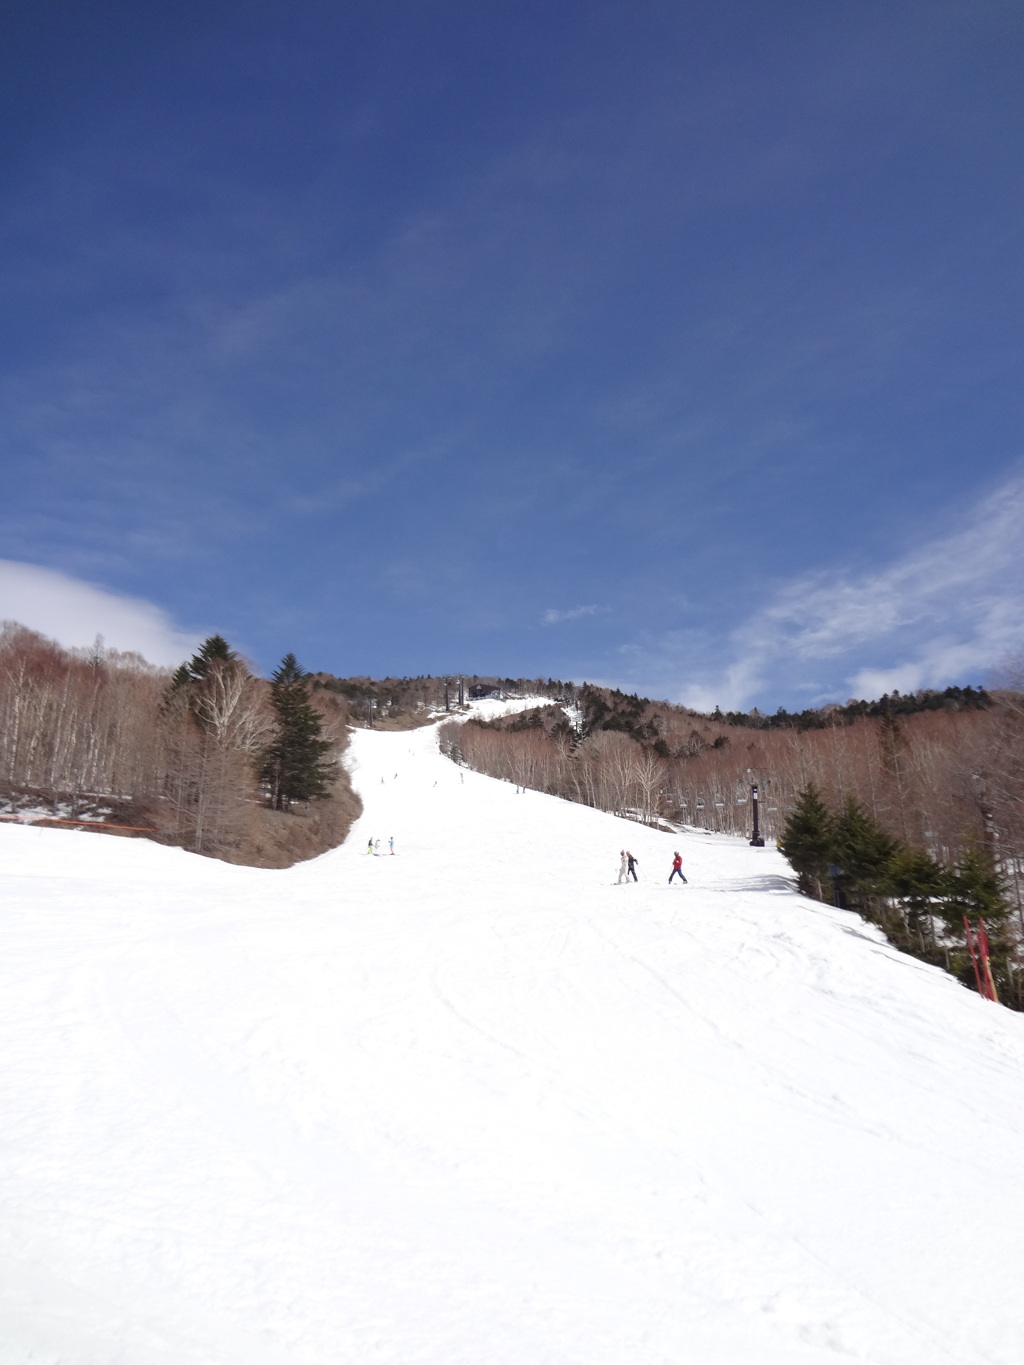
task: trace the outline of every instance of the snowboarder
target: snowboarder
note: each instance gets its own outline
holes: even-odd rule
[[[668,880],[670,885],[677,874],[683,884],[687,884],[687,879],[682,871],[682,861],[681,854],[677,851],[674,855],[671,874]]]
[[[620,850],[620,863],[618,876],[616,884],[620,884],[627,878],[628,868],[627,856],[625,850]]]
[[[625,854],[627,862],[627,879],[631,875],[635,883],[638,882],[636,868],[638,861],[631,852],[627,850]]]

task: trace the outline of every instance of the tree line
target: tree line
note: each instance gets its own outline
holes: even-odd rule
[[[352,724],[369,728],[406,729],[430,723],[443,711],[459,711],[460,695],[463,703],[484,697],[546,696],[563,698],[576,692],[573,684],[551,679],[529,679],[460,673],[379,678],[359,677],[340,678],[325,672],[313,675],[312,687],[345,698],[349,708]]]
[[[339,841],[358,808],[339,759],[347,739],[347,708],[341,699],[315,697],[309,676],[289,653],[269,682],[260,678],[220,635],[211,636],[174,672],[153,667],[138,655],[106,649],[69,650],[12,622],[0,627],[0,796],[9,812],[45,804],[54,814],[71,820],[99,813],[107,822],[151,830],[154,836],[197,852],[239,861],[281,866]],[[330,796],[333,810],[317,809]],[[291,820],[301,812],[303,829]]]
[[[730,725],[756,729],[823,729],[838,724],[851,723],[863,717],[907,716],[929,711],[986,710],[993,702],[986,689],[969,686],[950,686],[943,690],[922,689],[914,693],[902,694],[897,690],[876,700],[852,700],[843,705],[830,705],[791,713],[782,708],[771,714],[764,714],[756,709],[748,713],[716,710],[711,717]]]

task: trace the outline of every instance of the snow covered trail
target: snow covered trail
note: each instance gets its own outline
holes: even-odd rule
[[[1024,1022],[891,949],[857,919],[795,896],[779,854],[722,837],[667,835],[458,769],[438,755],[435,730],[354,734],[350,760],[365,812],[343,848],[283,873],[236,868],[148,844],[79,833],[1,826],[0,1317],[1,1365],[627,1365],[822,1365],[848,1359],[890,1365],[1018,1365],[1024,1357],[1024,1312],[1018,1287],[1024,1256]],[[634,850],[646,881],[613,886],[621,847]],[[680,847],[690,885],[667,885],[673,848]]]

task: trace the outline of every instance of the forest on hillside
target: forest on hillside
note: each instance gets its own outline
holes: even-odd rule
[[[821,805],[811,876],[801,875],[802,889],[820,899],[859,910],[880,925],[893,943],[974,983],[964,916],[986,919],[1002,999],[1024,1007],[1024,671],[1011,669],[998,690],[950,689],[824,709],[811,724],[791,716],[789,724],[760,725],[758,716],[698,715],[685,708],[587,684],[574,691],[571,700],[487,723],[476,721],[442,727],[442,743],[455,760],[498,778],[666,828],[686,827],[751,837],[754,787],[758,789],[760,834],[779,841],[801,871],[797,840],[785,838],[810,791]]]
[[[491,697],[564,697],[574,686],[553,679],[487,676],[472,674],[427,675],[375,679],[359,676],[342,678],[326,673],[318,673],[312,676],[312,687],[345,699],[353,724],[362,727],[395,730],[412,728],[434,721],[442,713],[456,713],[470,701]]]
[[[260,679],[219,635],[210,638],[174,672],[152,666],[138,655],[98,647],[88,650],[67,649],[13,622],[0,627],[0,816],[86,827],[91,824],[147,836],[228,861],[263,866],[285,866],[339,844],[360,809],[340,760],[347,742],[349,713],[344,698],[316,690],[292,656],[287,656],[271,681]]]

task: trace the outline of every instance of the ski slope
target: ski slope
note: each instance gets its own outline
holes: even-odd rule
[[[857,919],[794,895],[780,855],[724,837],[670,836],[458,769],[438,755],[433,728],[407,733],[355,732],[349,761],[366,810],[344,847],[286,872],[237,868],[140,841],[13,826],[0,827],[0,1031],[0,1362],[4,1365],[949,1365],[1019,1365],[1024,1359],[1024,1021],[891,949]],[[639,856],[641,884],[613,885],[622,846]],[[681,848],[689,885],[666,885],[673,848]],[[379,837],[384,857],[366,857],[367,839]]]

